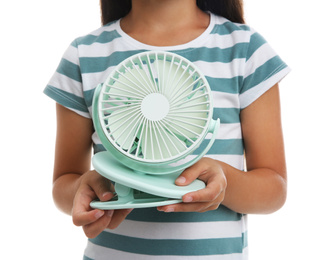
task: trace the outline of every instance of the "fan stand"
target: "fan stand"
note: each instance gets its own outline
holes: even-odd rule
[[[154,207],[174,204],[182,202],[182,196],[187,193],[205,188],[204,182],[197,180],[186,186],[179,186],[175,185],[175,181],[181,172],[163,175],[152,175],[143,173],[139,173],[121,164],[108,152],[99,152],[93,156],[93,165],[100,174],[109,179],[115,181],[115,191],[117,195],[110,201],[105,202],[93,201],[90,204],[92,208],[96,208],[104,210],[115,209],[140,208]]]
[[[115,181],[115,191],[117,195],[110,201],[92,201],[90,205],[93,208],[104,209],[116,209],[139,208],[155,207],[179,203],[182,202],[182,196],[187,193],[205,188],[204,182],[197,180],[186,186],[179,186],[175,185],[175,180],[180,174],[180,172],[162,175],[153,175],[135,172],[134,170],[126,167],[120,163],[108,152],[99,152],[93,156],[93,165],[100,174],[109,179]]]

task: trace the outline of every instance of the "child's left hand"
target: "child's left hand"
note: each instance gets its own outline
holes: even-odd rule
[[[217,209],[224,199],[225,195],[225,191],[227,186],[227,182],[226,177],[221,164],[217,161],[213,159],[207,158],[203,158],[195,164],[187,169],[179,176],[175,182],[179,186],[185,186],[189,184],[195,180],[195,179],[199,179],[205,182],[206,188],[198,191],[192,192],[186,194],[182,197],[183,203],[176,204],[159,207],[158,208],[159,211],[170,212],[203,212]]]

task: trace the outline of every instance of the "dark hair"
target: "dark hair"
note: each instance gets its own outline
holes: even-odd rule
[[[204,11],[208,11],[220,16],[222,16],[229,20],[233,22],[240,23],[245,23],[244,19],[243,6],[243,0],[196,0],[199,8]],[[119,19],[123,17],[129,13],[132,5],[130,0],[100,0],[101,15],[101,19],[102,25],[106,24]]]

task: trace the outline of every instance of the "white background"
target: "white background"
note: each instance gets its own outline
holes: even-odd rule
[[[58,211],[54,206],[51,195],[51,186],[55,133],[55,103],[41,93],[55,70],[65,49],[75,37],[83,35],[99,27],[99,9],[98,0],[65,0],[51,1],[33,0],[29,1],[19,0],[16,1],[1,1],[0,8],[1,44],[0,48],[1,80],[1,167],[2,171],[1,192],[2,203],[0,219],[1,243],[0,258],[13,259],[81,259],[86,240],[81,229],[71,224],[71,218]],[[272,259],[331,259],[333,240],[333,202],[334,198],[333,183],[333,147],[334,143],[333,100],[333,81],[334,67],[333,6],[331,0],[282,0],[278,1],[258,0],[245,0],[246,21],[264,36],[285,61],[291,66],[292,72],[281,82],[281,91],[283,122],[289,178],[288,201],[282,210],[270,215],[257,215],[249,216],[249,232],[250,260]]]

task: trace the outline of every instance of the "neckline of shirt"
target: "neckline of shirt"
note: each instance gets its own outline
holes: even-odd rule
[[[210,21],[209,25],[203,33],[194,39],[186,43],[178,45],[168,46],[159,46],[149,45],[141,42],[133,38],[123,31],[120,25],[120,20],[117,20],[116,25],[116,29],[121,36],[129,43],[137,48],[141,49],[156,50],[166,50],[164,51],[179,50],[188,48],[192,48],[200,46],[204,41],[208,39],[208,37],[207,37],[211,32],[213,30],[215,21],[214,20],[215,16],[211,13],[209,13],[210,17]]]

